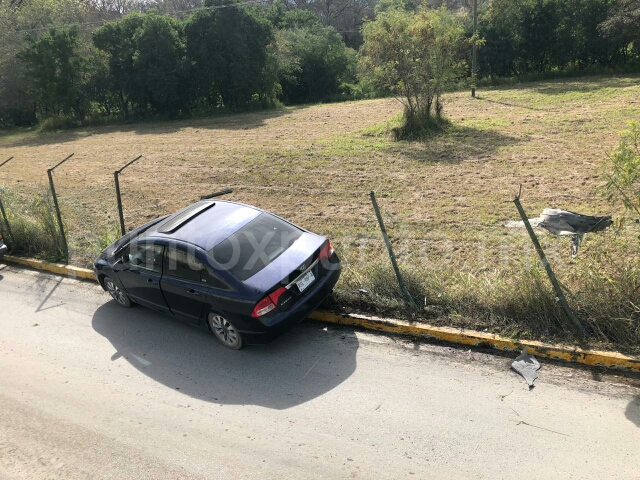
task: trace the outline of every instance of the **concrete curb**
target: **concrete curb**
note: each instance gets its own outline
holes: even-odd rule
[[[521,340],[514,340],[493,334],[447,327],[436,327],[425,324],[400,320],[380,318],[354,314],[340,315],[324,311],[315,311],[308,317],[313,320],[414,337],[431,338],[455,344],[488,348],[504,351],[520,351],[525,348],[532,354],[542,358],[547,358],[591,366],[600,366],[640,372],[640,358],[629,356],[616,352],[589,350],[571,346],[546,344],[537,341]],[[65,276],[96,281],[96,276],[92,270],[60,264],[53,264],[38,260],[6,255],[3,259],[5,261]]]
[[[415,337],[431,338],[455,344],[497,349],[495,350],[518,352],[526,348],[529,353],[540,357],[592,366],[601,366],[626,370],[640,372],[640,358],[632,357],[616,352],[589,350],[570,346],[546,344],[538,341],[520,340],[514,340],[493,334],[447,327],[436,327],[425,324],[392,319],[379,318],[353,314],[341,315],[323,311],[315,311],[309,317],[310,319],[337,324],[359,327],[365,329]]]

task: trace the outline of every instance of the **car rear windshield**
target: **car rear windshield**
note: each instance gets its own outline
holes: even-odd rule
[[[238,280],[245,281],[257,273],[271,263],[290,247],[302,234],[302,230],[268,213],[262,213],[210,250],[209,253],[219,265],[230,273]]]

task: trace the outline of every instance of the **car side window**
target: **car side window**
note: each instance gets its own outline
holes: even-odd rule
[[[204,263],[185,251],[175,247],[171,247],[166,250],[164,272],[168,275],[195,282],[204,283],[215,288],[224,289],[229,289],[225,282],[218,278],[209,271]]]
[[[168,247],[165,258],[164,273],[168,275],[187,280],[200,282],[201,280],[202,271],[206,268],[203,263],[198,260],[192,255],[181,249],[174,247]]]
[[[163,247],[159,245],[147,244],[134,244],[129,247],[125,253],[127,257],[128,262],[131,267],[148,270],[158,273],[162,272]]]

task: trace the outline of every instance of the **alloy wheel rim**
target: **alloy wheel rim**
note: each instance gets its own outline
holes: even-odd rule
[[[210,322],[213,330],[216,335],[225,345],[230,346],[236,346],[239,340],[239,336],[234,327],[224,318],[218,315],[213,315]]]
[[[122,305],[126,304],[125,300],[124,295],[117,286],[110,280],[105,281],[105,285],[107,289],[110,294],[116,301]]]

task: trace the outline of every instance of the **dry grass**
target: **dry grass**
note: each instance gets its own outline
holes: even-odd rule
[[[590,214],[617,214],[595,191],[601,182],[599,168],[608,151],[616,147],[619,132],[632,120],[640,118],[640,86],[636,76],[533,83],[522,86],[482,91],[475,101],[465,92],[447,96],[444,110],[454,127],[424,143],[393,142],[384,132],[384,124],[401,111],[400,105],[391,99],[306,107],[199,120],[143,124],[52,133],[14,132],[0,136],[1,156],[16,159],[0,170],[0,181],[15,193],[28,196],[36,184],[46,182],[46,168],[73,152],[76,156],[54,173],[71,240],[73,262],[85,265],[117,220],[112,171],[139,154],[145,157],[121,176],[126,221],[129,227],[186,205],[203,194],[230,187],[234,189],[231,199],[260,206],[334,240],[347,266],[338,297],[356,303],[365,295],[365,308],[394,309],[397,302],[389,292],[360,294],[358,288],[373,290],[387,258],[367,194],[375,189],[402,266],[418,279],[433,322],[466,325],[523,336],[556,339],[571,338],[572,333],[552,299],[524,230],[506,230],[502,224],[519,217],[511,200],[518,184],[523,183],[523,204],[531,217],[546,207],[558,207]],[[638,243],[632,230],[587,237],[576,262],[569,260],[569,242],[543,235],[541,239],[559,276],[572,293],[570,299],[592,329],[592,339],[636,349],[640,333],[634,315],[638,308],[627,303],[638,299]],[[614,294],[619,305],[613,327],[604,330],[599,322],[613,316],[613,304],[598,310],[598,323],[593,318],[599,291],[623,278],[631,284]]]

